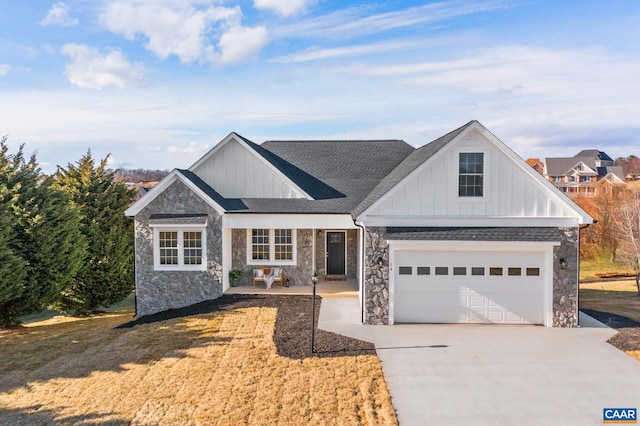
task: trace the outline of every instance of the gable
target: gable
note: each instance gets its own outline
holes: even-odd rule
[[[496,138],[479,123],[475,123],[463,131],[367,209],[360,217],[370,223],[389,226],[470,225],[470,218],[475,225],[494,225],[497,220],[504,224],[517,220],[524,226],[534,226],[544,221],[548,226],[550,220],[558,219],[557,226],[567,223],[591,223],[590,217]],[[458,197],[459,153],[484,153],[484,191],[482,197]]]
[[[124,212],[125,216],[133,217],[137,215],[150,204],[163,195],[169,188],[174,187],[176,182],[179,182],[200,199],[214,210],[220,214],[224,213],[226,209],[222,206],[231,207],[236,207],[235,200],[226,200],[220,196],[217,192],[207,186],[204,182],[200,182],[197,178],[191,179],[188,172],[175,169],[162,179],[157,185],[152,188]]]
[[[298,186],[262,156],[246,141],[232,133],[192,166],[188,169],[226,198],[311,198]]]

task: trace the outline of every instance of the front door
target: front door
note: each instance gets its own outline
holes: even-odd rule
[[[326,246],[327,260],[327,275],[345,275],[346,271],[345,267],[346,263],[345,261],[346,233],[343,231],[328,231],[326,234],[327,248]]]

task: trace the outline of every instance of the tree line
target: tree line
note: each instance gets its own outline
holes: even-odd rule
[[[616,159],[614,164],[617,166],[621,166],[623,170],[624,176],[633,175],[640,176],[640,158],[634,155],[630,155],[626,157],[619,157]]]
[[[90,314],[101,306],[107,307],[123,300],[132,292],[134,280],[133,221],[122,214],[131,201],[132,193],[107,167],[108,156],[96,163],[89,150],[77,163],[61,167],[52,175],[43,175],[34,155],[25,156],[23,144],[16,153],[9,153],[6,135],[0,141],[0,328],[19,323],[21,316],[38,312],[51,307],[73,314]]]
[[[595,197],[587,197],[580,195],[574,198],[575,202],[597,221],[581,232],[580,258],[586,260],[591,260],[603,255],[609,255],[611,263],[620,262],[634,271],[637,289],[640,295],[640,185],[631,188],[613,192],[607,192],[599,191]]]

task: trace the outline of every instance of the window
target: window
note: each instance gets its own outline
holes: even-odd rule
[[[270,260],[270,248],[269,229],[252,229],[251,242],[252,240],[251,259],[254,260]]]
[[[508,275],[511,276],[521,276],[521,268],[517,267],[509,267],[508,270]]]
[[[484,153],[459,153],[459,197],[483,197]]]
[[[412,267],[410,266],[400,266],[399,269],[399,275],[412,275]]]
[[[430,267],[417,267],[417,275],[430,275]]]
[[[272,264],[295,264],[296,241],[294,229],[277,229],[255,228],[247,230],[247,263],[251,265]]]
[[[154,270],[206,270],[206,253],[204,249],[206,246],[206,232],[204,228],[181,228],[173,226],[156,226],[154,229]]]
[[[293,246],[292,229],[274,229],[274,252],[276,261],[291,261],[293,258]]]
[[[448,267],[435,267],[435,275],[448,275]]]
[[[466,267],[453,267],[453,275],[458,275],[458,276],[467,274]]]
[[[472,267],[472,269],[471,274],[474,276],[484,276],[485,274],[485,268],[483,267]]]
[[[503,268],[499,267],[491,267],[489,268],[490,272],[490,276],[502,276],[503,274]]]
[[[526,268],[526,275],[529,276],[539,276],[540,274],[540,269],[538,268]]]
[[[562,176],[553,176],[553,182],[562,182]]]

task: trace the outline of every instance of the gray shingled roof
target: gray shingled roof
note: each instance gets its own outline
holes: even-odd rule
[[[596,161],[613,161],[606,153],[595,149],[587,149],[589,150],[584,150],[572,157],[555,157],[545,159],[546,168],[548,176],[560,176],[567,173],[576,165],[581,162],[592,169],[597,171],[597,176],[603,176],[607,174],[607,167],[613,167],[611,166],[606,166],[596,167]]]
[[[576,165],[581,162],[592,169],[597,170],[595,159],[594,157],[557,157],[553,158],[546,158],[545,160],[547,175],[552,176],[557,176],[564,175],[570,171]]]
[[[240,199],[229,199],[225,198],[212,188],[194,173],[188,170],[182,169],[177,169],[177,171],[189,180],[201,190],[209,197],[224,209],[228,211],[233,210],[242,210],[247,208],[245,204]]]
[[[457,136],[477,121],[473,119],[472,121],[418,149],[413,152],[402,161],[395,169],[385,176],[375,188],[364,199],[352,212],[354,217],[359,215],[363,212],[381,197],[394,187],[407,176],[426,161]]]
[[[315,200],[320,200],[344,197],[345,195],[316,177],[309,174],[306,170],[296,166],[284,158],[280,157],[264,147],[253,142],[235,133],[238,136],[260,155],[279,170],[286,176],[294,182]]]
[[[625,180],[625,177],[624,172],[622,166],[609,166],[606,168],[607,172],[608,173],[612,173],[614,174],[623,180]]]
[[[583,150],[576,155],[575,157],[589,157],[598,158],[599,160],[606,161],[614,161],[604,152],[600,151],[596,149],[586,149],[588,150]]]
[[[242,199],[248,208],[245,212],[260,213],[350,213],[377,184],[410,154],[416,150],[404,141],[396,140],[363,140],[359,141],[267,141],[260,146],[264,151],[268,151],[271,155],[263,155],[269,162],[278,157],[280,164],[287,164],[299,170],[304,170],[308,176],[290,175],[293,181],[303,188],[311,179],[319,181],[331,188],[335,195],[331,197],[326,196],[313,200],[291,199]],[[327,191],[322,190],[323,195],[329,195]]]
[[[398,240],[465,241],[521,241],[532,242],[536,241],[547,242],[560,242],[561,238],[556,228],[518,227],[494,227],[490,228],[470,227],[426,227],[422,228],[402,227],[387,227],[387,237],[391,240]]]
[[[237,134],[247,145],[314,198],[313,200],[303,199],[226,199],[193,173],[187,170],[177,170],[227,211],[237,213],[301,213],[350,214],[357,216],[398,183],[476,121],[474,120],[420,148],[416,149],[401,140],[372,140],[298,141],[268,141],[259,145]]]

